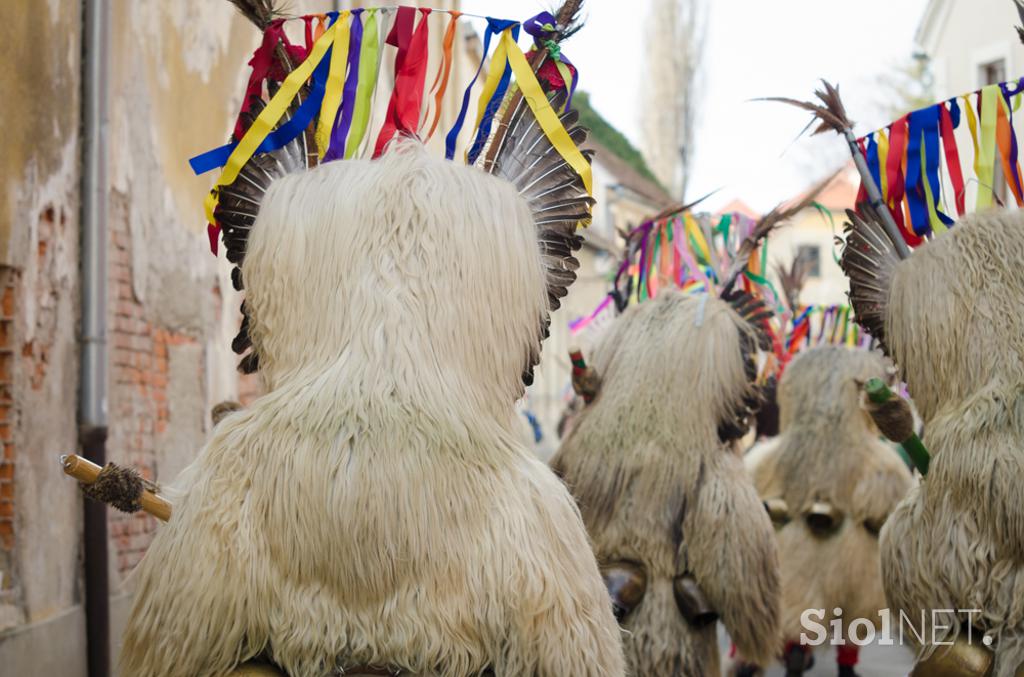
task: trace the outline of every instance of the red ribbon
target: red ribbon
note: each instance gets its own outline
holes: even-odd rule
[[[284,30],[284,19],[278,19],[271,22],[264,31],[263,40],[248,63],[253,68],[243,98],[240,112],[236,122],[234,134],[236,139],[241,139],[246,131],[244,119],[254,100],[262,97],[263,84],[268,78],[277,81],[283,81],[287,74],[275,58],[275,49],[280,41],[292,60],[297,63],[304,61],[307,55],[308,49],[290,43]]]
[[[217,256],[218,252],[218,245],[221,229],[219,225],[213,224],[208,224],[207,231],[209,241],[210,249],[214,256]]]
[[[888,206],[908,246],[915,247],[922,243],[922,238],[912,231],[904,215],[903,206],[906,189],[902,163],[908,142],[908,122],[909,116],[905,115],[891,124],[889,139],[889,151],[886,161],[886,172],[888,192]]]
[[[416,8],[402,6],[398,8],[394,24],[386,40],[387,44],[397,47],[395,66],[395,83],[389,103],[386,117],[375,146],[373,157],[379,157],[387,144],[398,131],[413,136],[417,135],[423,96],[427,63],[427,52],[429,33],[427,18],[432,10],[420,7],[423,17],[413,32]]]
[[[958,215],[962,217],[965,213],[965,188],[954,131],[951,114],[947,106],[943,104],[940,109],[940,128],[947,168],[954,193]]]

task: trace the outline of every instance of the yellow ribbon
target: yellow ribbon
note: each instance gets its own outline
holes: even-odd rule
[[[926,202],[930,225],[933,232],[937,234],[944,232],[948,229],[938,216],[935,199],[932,193],[930,182],[926,176],[924,176],[922,182],[925,192]],[[921,164],[922,169],[926,166],[926,159],[925,144],[922,143],[920,148]]]
[[[231,154],[222,172],[204,203],[205,211],[209,223],[215,223],[214,212],[219,199],[219,187],[232,183],[263,141],[270,133],[284,115],[298,91],[309,78],[313,71],[323,58],[335,38],[338,25],[336,21],[315,43],[310,55],[303,63],[289,74],[278,91],[253,122]]]
[[[380,55],[383,45],[379,40],[378,31],[377,9],[369,9],[368,18],[364,26],[363,42],[361,47],[354,112],[348,139],[346,143],[345,159],[350,159],[357,154],[364,137],[369,121],[373,95],[375,91],[379,73]]]
[[[588,193],[592,195],[592,171],[590,165],[574,143],[551,106],[525,56],[511,36],[511,32],[506,30],[502,36],[502,43],[506,44],[507,56],[521,91],[543,131],[556,150],[580,176]]]
[[[474,130],[478,129],[488,106],[502,78],[508,58],[508,43],[510,42],[518,48],[511,35],[512,27],[503,30],[502,37],[494,51],[489,67],[488,74],[478,101],[478,110]],[[475,138],[475,134],[470,137]]]
[[[886,169],[889,150],[889,142],[888,137],[884,129],[878,131],[876,135],[877,150],[879,161],[880,173],[880,190],[884,202],[888,204],[888,180]]]
[[[335,24],[338,28],[333,45],[329,72],[315,135],[318,152],[318,158],[322,160],[328,148],[333,127],[342,100],[349,47],[350,32],[349,11],[345,10],[341,12]]]
[[[991,205],[995,188],[994,181],[997,124],[1000,93],[998,84],[983,87],[979,94],[981,102],[981,118],[979,144],[979,149],[975,159],[975,171],[980,185],[978,191],[975,209],[980,210]]]
[[[710,264],[711,259],[710,252],[707,242],[693,215],[687,212],[683,215],[685,230],[689,240],[692,244],[703,263]]]

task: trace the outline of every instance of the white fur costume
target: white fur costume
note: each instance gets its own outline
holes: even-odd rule
[[[924,422],[924,443],[933,456],[928,476],[899,506],[882,532],[883,575],[889,601],[919,625],[923,609],[929,622],[932,609],[981,609],[981,614],[940,614],[939,623],[952,629],[935,628],[939,642],[960,631],[959,625],[970,620],[994,637],[995,677],[1010,677],[1024,661],[1024,362],[1024,326],[1021,322],[1024,294],[1024,211],[995,211],[969,216],[895,265],[884,318],[885,342],[900,367]],[[932,628],[928,622],[926,641],[930,644]]]
[[[267,194],[250,238],[244,268],[253,342],[269,393],[221,423],[189,472],[183,497],[140,565],[138,587],[122,653],[122,676],[219,676],[241,661],[263,653],[295,677],[327,675],[336,663],[399,666],[413,673],[465,677],[491,666],[496,675],[611,676],[624,674],[619,633],[577,509],[564,486],[519,443],[512,412],[547,303],[538,243],[530,210],[511,184],[474,169],[431,157],[415,142],[402,142],[378,160],[335,162],[277,180]]]
[[[600,563],[637,562],[646,572],[646,591],[637,607],[624,619],[626,654],[633,675],[702,677],[719,673],[719,656],[714,623],[700,629],[689,625],[677,607],[673,590],[673,579],[691,573],[745,656],[770,660],[778,646],[778,564],[771,524],[733,446],[719,441],[718,422],[736,415],[751,387],[740,346],[741,336],[754,331],[726,302],[714,297],[685,296],[674,290],[662,290],[655,299],[627,309],[607,330],[588,359],[602,382],[596,398],[580,414],[551,464],[576,496]]]
[[[830,629],[835,607],[843,610],[843,637],[847,637],[850,620],[864,618],[879,624],[879,610],[887,607],[882,587],[877,529],[912,485],[911,473],[892,447],[880,440],[878,430],[860,406],[858,383],[873,377],[888,380],[885,359],[878,353],[838,346],[820,346],[800,353],[787,368],[779,384],[780,436],[753,449],[745,458],[760,496],[767,502],[782,499],[788,509],[788,522],[777,525],[782,581],[782,624],[784,638],[795,642],[806,629],[801,624],[801,614],[807,609],[825,609],[825,619],[817,618]],[[804,517],[818,501],[837,509],[839,525],[834,533],[819,536],[810,529]]]

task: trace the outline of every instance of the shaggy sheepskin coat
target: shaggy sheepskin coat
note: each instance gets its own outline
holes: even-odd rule
[[[490,668],[496,676],[618,676],[624,673],[620,634],[576,505],[560,481],[521,444],[512,404],[523,392],[521,375],[535,350],[547,303],[537,237],[527,204],[510,184],[477,170],[429,156],[419,144],[404,141],[377,160],[332,162],[273,183],[255,223],[243,269],[253,336],[268,394],[221,422],[184,479],[184,493],[138,569],[138,585],[121,656],[122,676],[220,676],[251,657],[266,656],[293,677],[321,676],[353,664],[400,667],[408,674],[466,677]]]
[[[675,601],[673,585],[676,578],[691,574],[745,656],[768,661],[778,648],[778,562],[771,524],[732,444],[719,440],[718,422],[734,419],[752,388],[741,347],[741,335],[750,336],[751,328],[727,303],[709,296],[685,296],[674,290],[663,290],[655,299],[629,308],[606,331],[587,360],[601,379],[599,394],[579,415],[551,464],[576,497],[600,564],[636,563],[646,572],[647,585],[641,601],[623,620],[626,654],[631,674],[640,676],[697,677],[720,674],[715,622],[700,628],[688,625]]]
[[[912,474],[898,453],[881,439],[869,415],[860,407],[858,382],[874,377],[889,381],[889,365],[880,353],[838,346],[820,346],[801,353],[789,364],[779,384],[780,436],[754,447],[745,459],[759,494],[767,503],[781,499],[787,507],[787,519],[776,523],[782,582],[782,626],[785,639],[795,641],[808,630],[801,625],[801,614],[807,609],[825,609],[825,617],[815,619],[830,629],[836,607],[842,609],[842,637],[849,637],[848,626],[853,619],[865,618],[879,625],[879,611],[887,606],[881,581],[878,529],[913,484]],[[820,501],[836,510],[837,524],[833,532],[820,536],[810,528],[804,516]]]
[[[1020,319],[1024,302],[1024,211],[992,211],[968,216],[897,264],[893,275],[885,321],[885,342],[901,371],[924,423],[924,443],[933,456],[928,475],[897,508],[882,532],[882,567],[888,600],[919,627],[925,609],[925,654],[935,649],[930,640],[946,641],[970,621],[993,638],[995,677],[1011,676],[1024,661],[1024,325]],[[936,613],[936,624],[931,625],[932,610],[979,609],[980,613]]]

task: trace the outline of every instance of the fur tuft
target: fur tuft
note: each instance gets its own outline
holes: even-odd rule
[[[710,675],[719,673],[715,627],[694,628],[686,623],[673,598],[673,578],[688,573],[693,575],[744,656],[769,661],[779,646],[777,557],[771,525],[733,447],[720,441],[716,422],[734,416],[751,388],[741,347],[741,336],[753,342],[753,329],[725,302],[713,296],[687,296],[675,290],[664,290],[653,300],[628,308],[606,331],[591,354],[591,364],[602,379],[601,392],[583,411],[551,464],[576,496],[600,563],[631,560],[644,565],[649,586],[641,603],[624,622],[626,651],[633,675]]]
[[[916,618],[923,609],[983,609],[983,614],[942,619],[954,635],[962,623],[971,620],[995,638],[996,677],[1011,675],[1024,660],[1024,538],[1024,456],[1024,336],[1019,315],[1024,304],[1024,211],[988,211],[972,215],[919,248],[895,267],[885,327],[890,353],[899,365],[924,422],[924,442],[933,456],[927,480],[902,503],[882,532],[883,566],[887,594],[893,606]],[[947,640],[936,625],[937,641]],[[923,647],[925,654],[935,649],[934,645]]]
[[[293,677],[318,677],[335,668],[374,664],[445,677],[465,677],[491,667],[496,675],[623,675],[620,636],[578,512],[564,486],[517,440],[512,406],[522,389],[519,379],[546,304],[539,246],[527,204],[509,184],[475,169],[432,157],[416,142],[394,144],[378,161],[336,161],[274,182],[256,219],[244,264],[253,343],[268,393],[222,421],[190,469],[171,521],[159,532],[138,570],[138,587],[124,640],[120,674],[130,677],[214,677],[253,657],[267,658]]]

